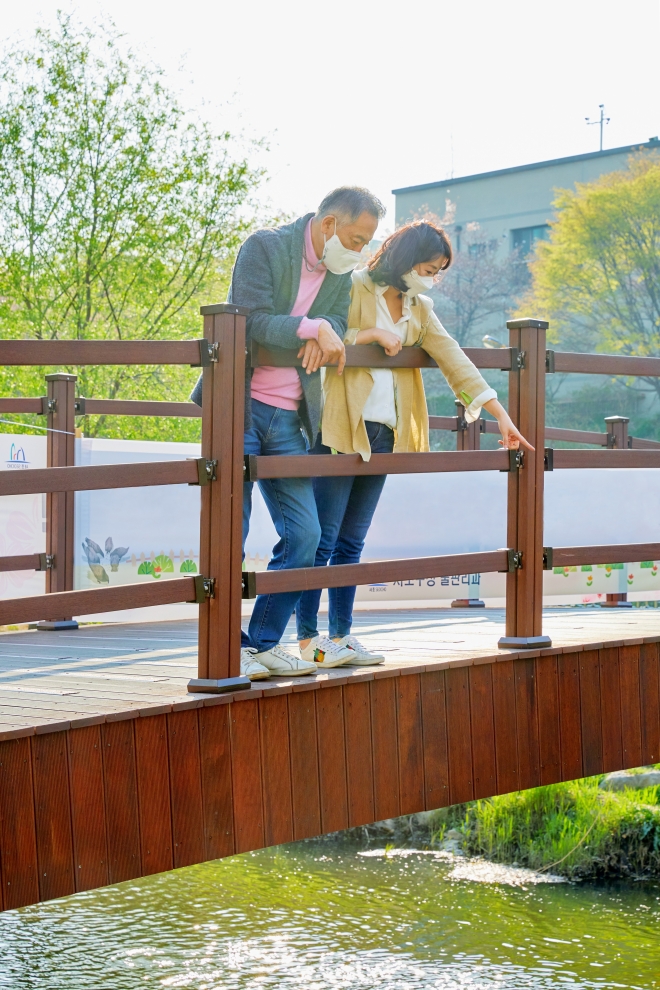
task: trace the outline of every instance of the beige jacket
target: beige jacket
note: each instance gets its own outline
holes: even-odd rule
[[[373,385],[373,376],[368,368],[346,368],[340,377],[335,368],[327,367],[325,371],[322,428],[323,443],[343,453],[360,453],[365,461],[370,459],[371,451],[362,412]],[[422,347],[437,363],[456,397],[467,407],[484,392],[490,392],[485,401],[495,395],[474,365],[440,323],[433,310],[432,299],[423,295],[411,298],[411,312],[404,346]],[[395,433],[395,452],[429,451],[429,435],[428,414],[421,369],[393,368],[397,414],[397,427]],[[354,271],[347,331],[344,341],[347,346],[354,344],[358,331],[376,326],[376,301],[375,288],[367,269]]]

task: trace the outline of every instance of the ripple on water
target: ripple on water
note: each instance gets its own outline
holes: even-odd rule
[[[0,915],[0,987],[21,990],[132,990],[143,987],[224,990],[228,988],[330,990],[495,988],[499,990],[626,987],[644,990],[660,986],[660,885],[650,883],[597,886],[533,881],[531,871],[466,860],[440,853],[365,850],[327,841],[296,844],[197,866]]]

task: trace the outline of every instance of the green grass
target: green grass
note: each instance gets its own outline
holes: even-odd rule
[[[660,788],[615,792],[598,790],[599,776],[566,783],[527,790],[451,808],[439,813],[438,829],[434,837],[439,840],[447,829],[456,828],[464,834],[464,850],[470,855],[480,855],[495,862],[514,863],[534,869],[551,868],[551,872],[573,878],[660,875]]]

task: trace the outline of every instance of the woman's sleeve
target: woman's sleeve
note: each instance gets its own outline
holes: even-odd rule
[[[449,335],[431,308],[422,342],[423,349],[435,360],[457,399],[461,401],[465,408],[465,417],[468,423],[479,418],[481,408],[485,402],[497,397],[496,391],[490,387],[471,360],[466,355],[456,340]]]

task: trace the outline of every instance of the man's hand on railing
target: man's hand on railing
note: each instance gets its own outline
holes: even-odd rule
[[[344,343],[328,322],[323,320],[319,327],[317,340],[309,339],[299,351],[297,356],[302,359],[302,365],[308,374],[315,372],[322,366],[329,364],[336,364],[338,374],[342,374],[346,359]]]
[[[535,448],[525,439],[515,426],[507,412],[497,399],[491,399],[483,405],[496,419],[502,438],[499,443],[504,449],[518,449],[521,444],[532,452]]]

